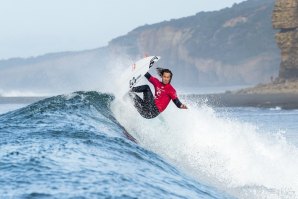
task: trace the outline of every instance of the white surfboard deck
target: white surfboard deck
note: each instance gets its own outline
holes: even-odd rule
[[[144,58],[136,62],[130,66],[130,71],[128,77],[127,86],[127,90],[128,90],[135,86],[144,76],[149,70],[160,58],[160,56],[151,56]]]

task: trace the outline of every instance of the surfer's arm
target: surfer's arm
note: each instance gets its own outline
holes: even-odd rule
[[[179,108],[180,108],[182,104],[178,98],[177,98],[173,100],[174,104]]]
[[[147,72],[144,76],[145,76],[149,81],[150,77],[152,77],[150,73]]]
[[[173,88],[172,92],[169,93],[170,96],[175,105],[179,108],[183,109],[187,109],[187,106],[181,103],[178,97],[177,96],[175,88],[174,90]]]
[[[183,105],[178,98],[174,98],[176,99],[173,99],[174,104],[179,108],[183,109],[187,109],[187,107],[184,103]]]

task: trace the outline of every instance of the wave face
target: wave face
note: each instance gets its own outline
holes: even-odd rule
[[[110,106],[115,101],[113,95],[94,92],[78,92],[68,95],[61,95],[45,99],[18,110],[7,113],[0,116],[0,198],[231,198],[223,192],[194,180],[178,170],[159,155],[127,139],[123,133],[124,129],[115,118]]]

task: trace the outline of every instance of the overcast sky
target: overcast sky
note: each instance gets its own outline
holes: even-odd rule
[[[27,57],[40,55],[51,52],[72,51],[96,48],[107,45],[110,40],[121,35],[125,35],[134,28],[147,24],[151,24],[167,20],[190,16],[202,11],[218,10],[225,7],[229,7],[244,0],[151,0],[149,1],[137,0],[56,0],[0,0],[0,59],[5,59],[13,57]]]

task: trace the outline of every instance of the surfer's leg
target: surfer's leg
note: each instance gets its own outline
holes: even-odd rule
[[[149,119],[156,117],[160,113],[158,109],[155,104],[153,93],[152,93],[150,88],[147,84],[146,86],[147,87],[143,89],[146,91],[143,92],[144,96],[144,100],[143,98],[145,105],[146,103],[146,118]]]
[[[149,87],[149,89],[151,88],[147,85],[142,85],[140,86],[139,86],[131,88],[131,91],[134,92],[140,93],[143,92],[147,92]]]
[[[143,99],[136,94],[132,93],[129,93],[129,95],[133,101],[134,102],[134,106],[135,106],[139,113],[144,112],[144,108],[146,105]]]
[[[154,103],[154,97],[150,88],[148,85],[144,85],[147,87],[143,89],[145,90],[143,93],[144,96],[143,97],[144,102],[148,104]]]
[[[140,114],[145,118],[150,119],[156,117],[159,113],[154,101],[154,97],[149,86],[147,85],[141,85],[143,86],[133,87],[131,91],[136,92],[142,92],[143,94],[143,99],[142,99],[137,95],[135,94],[136,97],[134,101],[135,102],[135,106]]]
[[[130,90],[133,92],[141,93],[142,91],[143,95],[143,99],[145,103],[150,103],[154,101],[154,97],[149,86],[147,85],[141,85],[143,86],[134,87]]]

